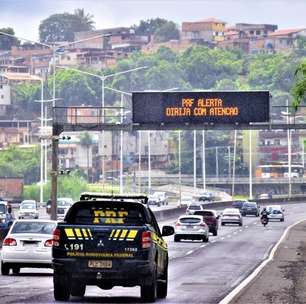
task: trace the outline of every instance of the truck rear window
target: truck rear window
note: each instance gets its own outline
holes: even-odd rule
[[[75,224],[92,225],[142,225],[146,223],[146,219],[143,208],[135,204],[124,204],[116,202],[95,202],[94,205],[86,202],[84,202],[84,206],[80,205],[83,203],[78,204],[70,213],[67,221]]]

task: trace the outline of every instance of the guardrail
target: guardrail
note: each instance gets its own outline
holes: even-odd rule
[[[300,202],[306,202],[306,195],[295,195],[289,198],[288,196],[284,197],[278,197],[266,199],[258,199],[252,200],[257,202],[261,207],[261,205],[276,204],[288,204]],[[172,208],[160,210],[156,210],[154,213],[158,221],[168,220],[176,218],[181,215],[185,214],[186,208],[187,207],[179,207],[175,208]],[[234,201],[217,201],[210,203],[206,203],[205,205],[207,209],[211,209],[231,207],[233,202]]]

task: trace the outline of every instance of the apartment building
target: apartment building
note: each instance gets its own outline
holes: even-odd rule
[[[224,40],[224,34],[226,22],[219,20],[215,18],[210,18],[204,20],[192,22],[183,22],[182,25],[181,39],[184,40],[198,41],[217,42]]]

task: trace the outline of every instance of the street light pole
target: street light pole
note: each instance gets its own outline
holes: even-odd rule
[[[233,166],[232,181],[232,197],[234,196],[235,186],[235,170],[236,164],[235,166],[236,158],[236,153],[237,137],[237,130],[235,130],[234,133],[234,150],[233,155],[234,153],[233,158],[233,164],[232,168]]]
[[[43,193],[44,175],[44,171],[43,173],[44,167],[44,141],[42,137],[43,137],[44,119],[44,83],[42,77],[41,79],[41,103],[41,114],[40,121],[41,119],[40,129],[41,127],[40,136],[41,136],[40,141],[40,206],[42,206],[43,200]]]
[[[147,131],[148,141],[148,194],[152,193],[151,192],[151,145],[150,141],[151,133],[150,131]]]
[[[196,190],[196,185],[197,187],[196,182],[196,130],[194,130],[193,133],[193,157],[194,155],[193,160],[193,187],[195,193]]]
[[[205,144],[205,130],[202,130],[202,167],[203,183],[203,190],[206,191],[206,161]]]
[[[141,175],[140,177],[141,173],[141,131],[138,131],[138,152],[139,150],[138,157],[138,192],[141,193]]]
[[[253,198],[252,189],[252,133],[250,129],[249,132],[249,198],[251,199]]]
[[[123,192],[123,132],[124,131],[120,130],[120,194],[124,193]],[[120,121],[122,125],[123,122],[123,99],[124,95],[122,93],[121,95],[121,102],[120,104],[121,108],[120,113],[121,117]]]
[[[179,130],[178,133],[178,148],[179,152],[178,150],[179,156],[178,155],[179,170],[179,205],[181,205],[181,199],[182,189],[181,172],[181,130]]]

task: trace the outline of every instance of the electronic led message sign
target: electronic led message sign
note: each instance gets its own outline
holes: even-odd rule
[[[213,123],[218,124],[245,124],[259,122],[269,122],[269,97],[270,95],[268,91],[248,91],[208,92],[204,92],[135,92],[132,97],[133,103],[133,123],[142,125],[149,124],[179,125],[188,123],[193,124]]]

